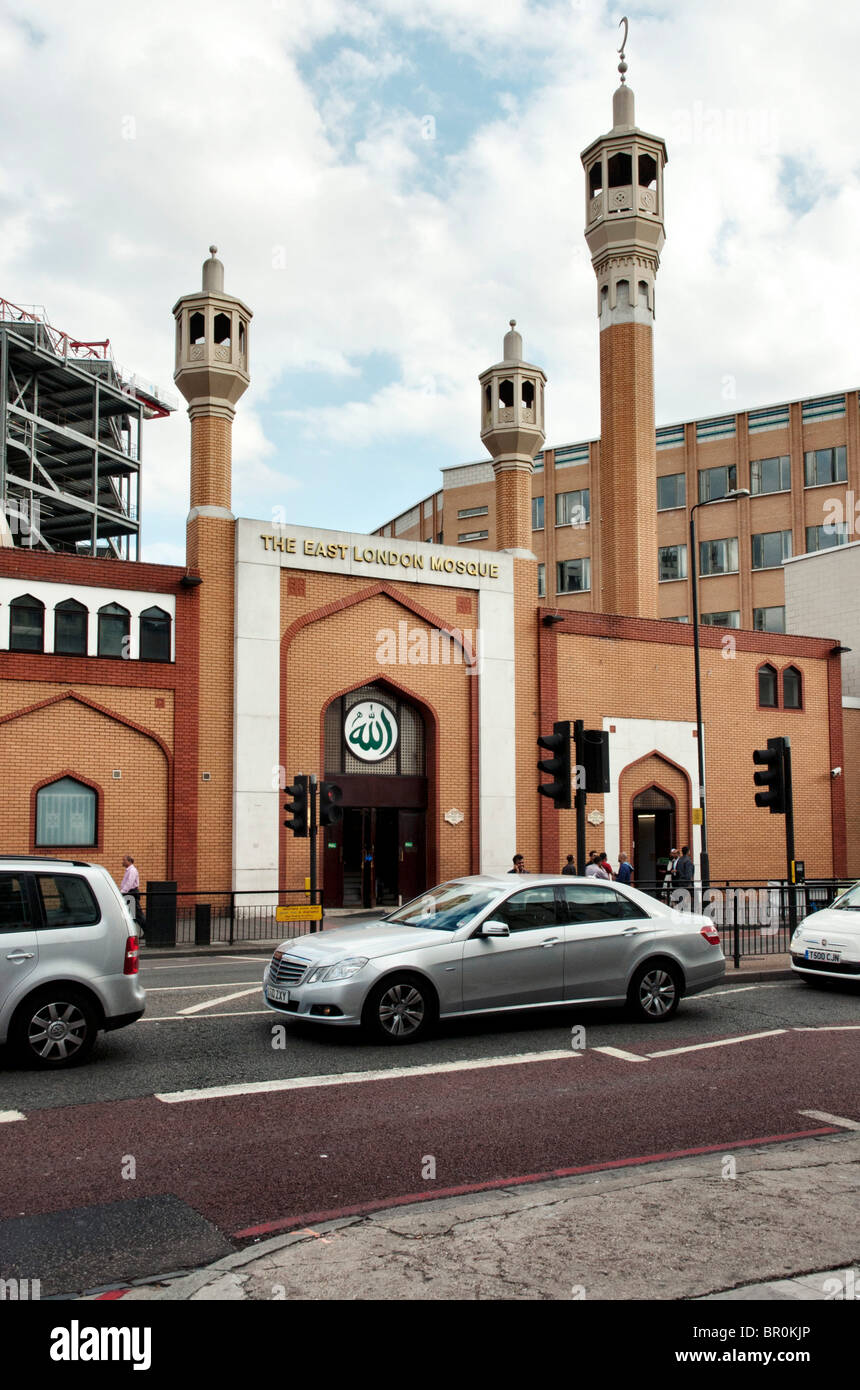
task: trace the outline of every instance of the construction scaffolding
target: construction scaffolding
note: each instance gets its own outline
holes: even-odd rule
[[[0,298],[0,544],[30,547],[46,551],[135,560],[139,558],[141,444],[143,419],[165,417],[176,408],[176,398],[120,368],[113,359],[109,340],[84,343],[50,326],[42,307],[22,308]]]

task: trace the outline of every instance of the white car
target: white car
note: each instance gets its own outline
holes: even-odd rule
[[[145,1007],[145,993],[138,974],[138,932],[116,884],[103,867],[85,862],[38,856],[5,856],[0,856],[0,1044],[8,1043],[13,1055],[31,1065],[50,1070],[80,1063],[90,1055],[99,1031],[120,1028],[140,1019]]]
[[[836,899],[829,907],[820,909],[806,917],[799,925],[791,940],[790,946],[792,969],[813,984],[820,979],[860,982],[860,883],[857,883]]]

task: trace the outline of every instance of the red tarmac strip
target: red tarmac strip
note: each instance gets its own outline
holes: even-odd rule
[[[403,1195],[332,1210],[308,1213],[260,1224],[233,1233],[233,1239],[250,1239],[291,1229],[395,1207],[523,1185],[597,1172],[701,1155],[714,1152],[841,1133],[836,1127],[831,1126],[741,1140],[730,1140],[718,1145],[707,1145],[542,1172]]]

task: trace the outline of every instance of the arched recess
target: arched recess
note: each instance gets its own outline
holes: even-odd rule
[[[167,877],[173,876],[174,816],[174,770],[171,750],[158,734],[117,711],[104,706],[75,690],[67,690],[0,716],[0,759],[5,767],[12,769],[27,761],[3,748],[3,733],[14,724],[68,702],[78,705],[142,737],[153,745],[164,765],[165,808],[165,830],[163,841],[159,835]],[[23,831],[24,807],[29,806],[29,828],[26,833],[30,853],[39,852],[35,842],[35,795],[40,787],[65,774],[57,769],[34,786],[26,779],[26,765],[22,770],[17,788],[13,784],[13,773],[7,774],[6,807],[14,817],[13,801],[24,798],[21,810],[14,822]],[[104,741],[95,737],[89,746],[78,734],[78,743],[63,731],[56,736],[66,759],[72,750],[81,761],[94,749],[94,756],[104,748]],[[104,814],[105,794],[99,794],[98,852],[120,855],[134,847],[128,844],[117,846],[105,844]],[[99,780],[76,769],[66,769],[66,774],[104,793],[104,789],[114,785],[108,767]],[[6,824],[4,839],[11,845],[14,836],[10,826]],[[106,764],[116,763],[116,755],[112,753],[105,760]],[[112,860],[106,866],[113,872],[117,867]],[[159,876],[150,869],[150,877]]]
[[[423,726],[424,746],[424,771],[422,777],[413,780],[426,780],[426,812],[423,820],[426,839],[424,851],[423,881],[417,888],[418,892],[436,883],[438,879],[440,799],[438,767],[439,757],[439,718],[435,707],[425,698],[403,684],[385,675],[369,682],[365,679],[358,680],[343,689],[337,690],[325,701],[320,712],[320,765],[327,777],[336,780],[339,770],[329,765],[330,759],[326,758],[326,727],[328,714],[334,703],[355,692],[374,689],[416,712]],[[322,846],[324,869],[328,869],[329,885],[332,877],[333,860],[325,864],[326,842]],[[408,891],[399,895],[405,900],[414,894]],[[472,872],[477,872],[473,862],[470,866]],[[340,845],[340,836],[336,836],[334,841]],[[349,774],[342,774],[348,780]]]
[[[339,599],[321,605],[295,619],[284,631],[281,644],[280,750],[290,758],[286,687],[289,651],[296,637],[308,627],[378,597],[390,599],[408,615],[413,615],[431,628],[449,633],[460,659],[452,658],[451,665],[464,671],[474,665],[475,656],[469,648],[468,635],[448,620],[413,600],[411,596],[388,581],[377,581]],[[364,670],[347,684],[339,684],[321,703],[319,713],[319,768],[324,771],[324,744],[325,712],[331,701],[372,680],[414,704],[421,712],[425,723],[428,788],[427,823],[427,882],[436,882],[440,869],[440,827],[441,815],[439,767],[439,745],[444,733],[436,707],[425,695],[391,677]],[[477,872],[480,858],[479,833],[478,721],[480,676],[471,670],[466,679],[469,757],[467,802],[460,802],[464,810],[468,804],[468,840],[465,846],[464,871]],[[287,887],[287,832],[279,826],[280,845],[279,862],[281,886]],[[285,770],[290,777],[295,769],[291,766]]]
[[[670,832],[675,836],[674,847],[680,849],[684,843],[692,846],[692,787],[689,775],[685,769],[664,754],[655,749],[625,767],[619,777],[619,814],[621,833],[620,848],[626,851],[634,864],[637,851],[634,832],[635,801],[652,790],[669,800],[674,807],[674,829]]]

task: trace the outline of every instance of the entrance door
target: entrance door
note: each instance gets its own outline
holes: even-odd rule
[[[425,815],[424,811],[400,810],[398,816],[398,894],[404,903],[418,896],[426,888]]]
[[[647,890],[656,885],[660,887],[665,870],[665,863],[669,858],[671,849],[676,846],[676,820],[674,799],[654,786],[636,796],[633,803],[634,882]]]
[[[324,867],[326,900],[331,905],[359,908],[392,907],[418,896],[426,888],[425,812],[420,810],[400,810],[395,807],[345,807],[342,822],[324,830]]]

